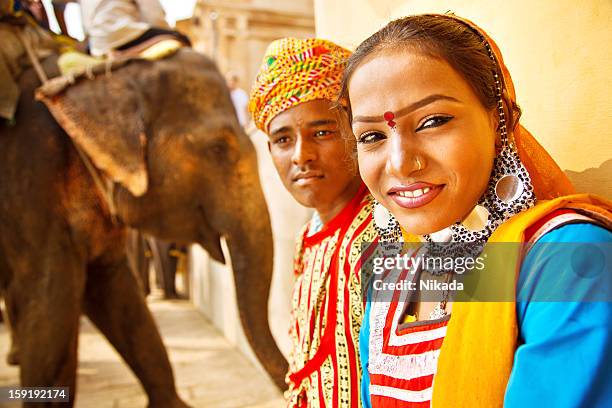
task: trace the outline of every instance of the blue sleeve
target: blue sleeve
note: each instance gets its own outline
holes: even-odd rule
[[[371,308],[370,295],[368,292],[368,296],[365,310],[359,335],[359,349],[362,372],[361,383],[361,390],[362,408],[371,408],[371,401],[369,387],[370,382],[369,377],[368,365],[369,359],[369,350],[370,318]]]
[[[566,243],[561,245],[534,246],[527,255],[522,265],[517,288],[517,315],[520,335],[519,346],[515,354],[513,367],[506,391],[504,406],[508,408],[537,407],[541,406],[557,408],[596,407],[610,407],[612,403],[612,307],[609,295],[612,287],[611,252],[612,232],[593,224],[569,224],[545,234],[537,243]],[[566,293],[566,298],[553,301],[538,301],[538,294],[551,290],[557,295]],[[575,243],[601,243],[606,250],[592,252],[592,247]],[[593,294],[607,293],[607,299],[592,300]]]

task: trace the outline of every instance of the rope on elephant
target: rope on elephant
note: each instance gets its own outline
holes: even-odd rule
[[[61,101],[61,94],[78,81],[85,79],[92,80],[103,74],[110,78],[112,71],[120,68],[133,61],[140,60],[158,60],[174,54],[184,45],[173,39],[168,39],[161,36],[148,42],[149,47],[143,47],[139,53],[114,59],[99,60],[91,58],[83,59],[84,65],[80,67],[74,65],[75,70],[68,74],[51,79],[47,79],[43,72],[39,77],[43,83],[35,92],[36,100],[42,101],[49,109],[58,123],[70,137],[80,157],[108,208],[112,222],[118,225],[117,210],[115,202],[115,183],[103,173],[107,168],[97,163],[100,168],[96,167],[92,158],[86,152],[90,152],[79,135],[82,131],[73,122],[66,120],[65,107]],[[144,185],[134,189],[127,188],[135,195],[141,195],[146,189],[146,179]],[[34,56],[29,53],[33,66],[40,65]]]
[[[112,223],[118,224],[116,206],[114,200],[114,183],[102,176],[78,143],[74,142],[73,144],[78,154],[81,159],[108,207]],[[48,86],[53,89],[58,89],[55,84],[61,83],[66,79],[70,80],[70,78],[64,77],[59,77],[52,80],[49,80],[32,45],[27,38],[21,32],[17,32],[18,37],[23,46],[42,85],[39,89],[44,88]],[[84,73],[88,78],[92,79],[91,72],[88,68]],[[42,97],[39,98],[38,89],[35,96],[37,100],[45,99]],[[106,62],[106,72],[109,73],[108,65]],[[74,77],[71,82],[74,83]],[[61,90],[65,89],[64,85]]]
[[[20,31],[16,31],[17,36],[23,45],[26,52],[32,64],[39,79],[43,85],[48,82],[48,78],[46,74],[32,45],[27,37]]]
[[[116,209],[114,201],[114,184],[105,181],[86,154],[79,145],[78,143],[73,143],[80,157],[94,181],[96,186],[100,192],[108,207],[111,217],[112,223],[117,224]],[[48,78],[31,44],[25,36],[24,37],[19,31],[17,34],[27,53],[38,77],[44,87],[51,82]]]
[[[36,92],[36,100],[43,100],[55,96],[61,93],[66,89],[79,80],[84,79],[93,79],[97,76],[103,74],[109,76],[114,71],[133,61],[142,60],[153,61],[163,59],[175,54],[180,48],[184,47],[183,43],[163,36],[159,36],[160,38],[153,39],[144,46],[139,49],[140,53],[133,55],[119,56],[118,58],[96,59],[91,58],[83,59],[84,54],[73,52],[63,53],[58,62],[60,69],[65,75],[51,79],[38,88]]]
[[[18,79],[24,71],[33,65],[33,60],[43,59],[57,51],[58,46],[49,34],[28,20],[23,18],[11,22],[0,18],[0,84],[0,117],[10,121],[14,120],[15,115],[21,91],[18,84]],[[40,72],[39,68],[34,67],[39,77],[45,77],[44,72]]]
[[[111,72],[125,65],[136,58],[128,58],[130,59],[107,60],[87,68],[77,73],[56,77],[48,81],[37,89],[35,95],[37,100],[44,101],[45,98],[50,98],[59,94],[79,80],[84,79],[92,79],[101,74],[110,75]]]

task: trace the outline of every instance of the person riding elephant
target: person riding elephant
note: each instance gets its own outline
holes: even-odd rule
[[[90,54],[96,57],[102,57],[117,53],[129,53],[130,49],[157,36],[166,36],[173,37],[190,46],[190,41],[186,36],[171,29],[166,20],[166,14],[159,0],[52,0],[54,12],[57,18],[62,33],[68,35],[67,27],[64,16],[65,7],[69,3],[79,3],[81,7],[81,15],[84,28],[88,41]]]
[[[33,99],[40,82],[35,71],[29,68],[16,78],[21,94],[13,123],[0,123],[0,255],[0,291],[4,292],[18,345],[22,386],[70,386],[70,405],[74,404],[79,318],[84,312],[117,350],[142,383],[151,407],[185,407],[176,392],[172,370],[163,343],[127,260],[125,242],[128,226],[168,241],[200,243],[216,261],[225,262],[220,242],[224,237],[231,256],[240,318],[253,351],[277,385],[282,386],[287,364],[274,341],[268,323],[268,294],[271,281],[273,250],[269,216],[260,185],[254,148],[237,121],[224,80],[211,59],[184,47],[171,56],[157,61],[135,59],[97,76],[95,70],[73,79],[75,83],[64,87],[61,80],[51,81],[37,93],[41,103]],[[58,76],[57,54],[40,61],[47,78]]]

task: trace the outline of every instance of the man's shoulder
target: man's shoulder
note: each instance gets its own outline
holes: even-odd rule
[[[373,219],[372,215],[373,211],[374,199],[370,193],[366,193],[361,199],[359,204],[354,212],[352,217],[348,222],[352,225],[356,224],[371,223]]]
[[[348,240],[353,244],[359,244],[363,242],[372,242],[376,237],[376,231],[374,227],[374,223],[372,214],[373,210],[374,199],[370,193],[366,193],[361,200],[359,205],[353,216],[349,221],[350,225],[344,238]]]

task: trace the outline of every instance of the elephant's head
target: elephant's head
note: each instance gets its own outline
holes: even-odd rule
[[[268,324],[267,303],[272,271],[273,248],[269,215],[260,185],[254,147],[238,123],[225,82],[212,61],[194,51],[183,49],[171,57],[154,62],[133,61],[108,75],[102,74],[91,80],[81,80],[55,96],[43,98],[55,117],[71,137],[88,155],[96,166],[116,183],[115,199],[118,217],[125,224],[167,240],[200,243],[215,260],[224,262],[219,239],[224,236],[228,245],[235,277],[239,311],[245,333],[260,361],[279,385],[283,384],[287,365],[272,337]]]

